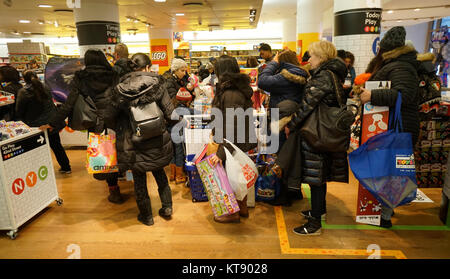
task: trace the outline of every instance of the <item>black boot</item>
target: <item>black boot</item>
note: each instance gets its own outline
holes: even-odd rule
[[[150,226],[154,224],[151,209],[150,199],[146,199],[138,201],[137,200],[137,204],[139,209],[139,214],[137,218],[140,222],[148,226]]]
[[[118,204],[122,204],[124,201],[124,200],[120,192],[120,190],[119,186],[109,186],[109,190],[110,194],[108,197],[108,200],[112,203]]]

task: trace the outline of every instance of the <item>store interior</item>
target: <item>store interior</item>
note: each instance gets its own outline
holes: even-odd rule
[[[71,162],[71,174],[58,173],[58,161],[52,152],[28,151],[33,157],[17,160],[12,164],[7,152],[19,159],[20,154],[3,142],[14,145],[13,137],[0,137],[2,151],[0,191],[6,192],[0,198],[0,259],[366,259],[371,258],[394,259],[450,259],[450,219],[449,198],[443,191],[449,185],[447,160],[450,149],[450,131],[449,120],[450,92],[448,79],[450,55],[448,40],[450,23],[450,4],[444,0],[400,0],[349,1],[362,10],[379,9],[381,16],[377,32],[361,33],[357,40],[336,36],[336,19],[340,12],[356,10],[341,0],[240,0],[220,1],[146,0],[76,0],[9,0],[0,2],[0,66],[13,66],[21,73],[30,68],[30,61],[37,61],[35,71],[42,83],[46,83],[61,65],[81,69],[83,55],[88,47],[102,49],[110,63],[114,63],[114,45],[119,42],[127,45],[130,54],[145,53],[153,60],[153,71],[161,75],[168,70],[173,57],[183,58],[191,74],[198,73],[200,67],[225,54],[236,58],[242,73],[246,71],[247,60],[251,57],[264,64],[259,48],[263,42],[271,46],[273,54],[288,49],[295,51],[300,62],[310,42],[321,40],[333,42],[337,48],[354,52],[356,75],[362,74],[371,58],[375,56],[379,40],[394,26],[405,26],[407,40],[413,44],[418,53],[433,53],[439,60],[435,63],[437,76],[441,79],[441,99],[418,108],[422,114],[419,141],[424,143],[415,150],[418,192],[414,201],[395,209],[391,229],[382,228],[360,219],[361,211],[374,206],[371,201],[363,205],[361,185],[349,169],[349,183],[332,182],[328,184],[326,221],[322,220],[321,236],[301,237],[291,231],[305,220],[300,213],[310,207],[310,189],[308,184],[301,184],[302,199],[293,201],[290,206],[274,206],[259,200],[250,209],[250,218],[241,218],[240,224],[221,224],[216,222],[209,202],[195,202],[187,184],[170,182],[173,200],[173,216],[169,221],[157,215],[161,205],[154,176],[148,171],[147,180],[154,218],[154,226],[144,226],[136,220],[137,210],[133,182],[129,171],[119,185],[125,201],[121,205],[108,202],[108,188],[103,181],[96,180],[86,169],[86,147],[89,140],[87,131],[75,131],[66,126],[60,133],[61,141]],[[81,22],[110,22],[118,28],[108,43],[81,43]],[[52,201],[44,206],[14,211],[13,199],[28,192],[34,193],[35,197],[27,196],[21,202],[33,199]],[[37,172],[37,183],[52,184],[55,188],[44,194],[30,184],[27,176]],[[0,108],[15,105],[11,95],[1,90]],[[20,215],[28,215],[19,226],[1,226]],[[15,125],[0,122],[0,129],[18,129]],[[39,143],[42,137],[39,130],[29,130]],[[21,181],[23,188],[18,194],[13,187]],[[55,92],[52,97],[57,105],[63,103]],[[7,198],[12,186],[15,197]],[[315,34],[311,40],[306,34]]]

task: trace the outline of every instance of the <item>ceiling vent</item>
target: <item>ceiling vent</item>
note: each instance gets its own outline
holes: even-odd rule
[[[73,13],[73,10],[69,9],[55,9],[54,11],[55,13],[62,12]]]

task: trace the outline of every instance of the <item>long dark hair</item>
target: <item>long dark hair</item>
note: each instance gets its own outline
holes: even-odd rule
[[[112,70],[112,67],[106,58],[105,54],[100,50],[96,49],[88,49],[84,56],[84,62],[86,67],[91,66],[102,66],[109,70]]]
[[[0,67],[0,75],[2,80],[0,82],[6,82],[19,83],[20,79],[20,75],[19,73],[14,67],[10,66],[4,66]]]
[[[371,73],[373,77],[377,71],[378,71],[382,68],[384,60],[383,58],[383,54],[387,51],[381,48],[380,48],[377,54],[370,62],[367,69],[366,68],[366,72]]]
[[[220,56],[215,65],[215,72],[218,77],[220,83],[221,76],[226,73],[240,73],[240,69],[236,59],[233,57],[227,55],[223,55],[221,56]]]
[[[149,56],[143,53],[136,53],[131,57],[130,66],[133,70],[134,71],[141,71],[147,67],[152,65],[151,58],[150,60]]]
[[[34,71],[30,70],[28,70],[23,73],[23,77],[26,84],[32,85],[33,91],[38,101],[42,103],[43,101],[47,100],[49,96],[46,93],[43,85]]]

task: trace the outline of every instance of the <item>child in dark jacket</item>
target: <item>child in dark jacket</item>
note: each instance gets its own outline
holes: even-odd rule
[[[183,170],[184,162],[186,155],[183,147],[183,143],[173,143],[174,151],[174,156],[170,165],[171,173],[170,177],[170,181],[175,181],[177,184],[186,182],[186,176]],[[180,108],[184,108],[189,110],[190,114],[193,115],[194,113],[193,109],[190,107],[192,100],[192,94],[183,87],[178,91],[175,102],[176,106],[176,109]],[[180,133],[184,132],[181,129]],[[180,136],[185,136],[181,134]]]

